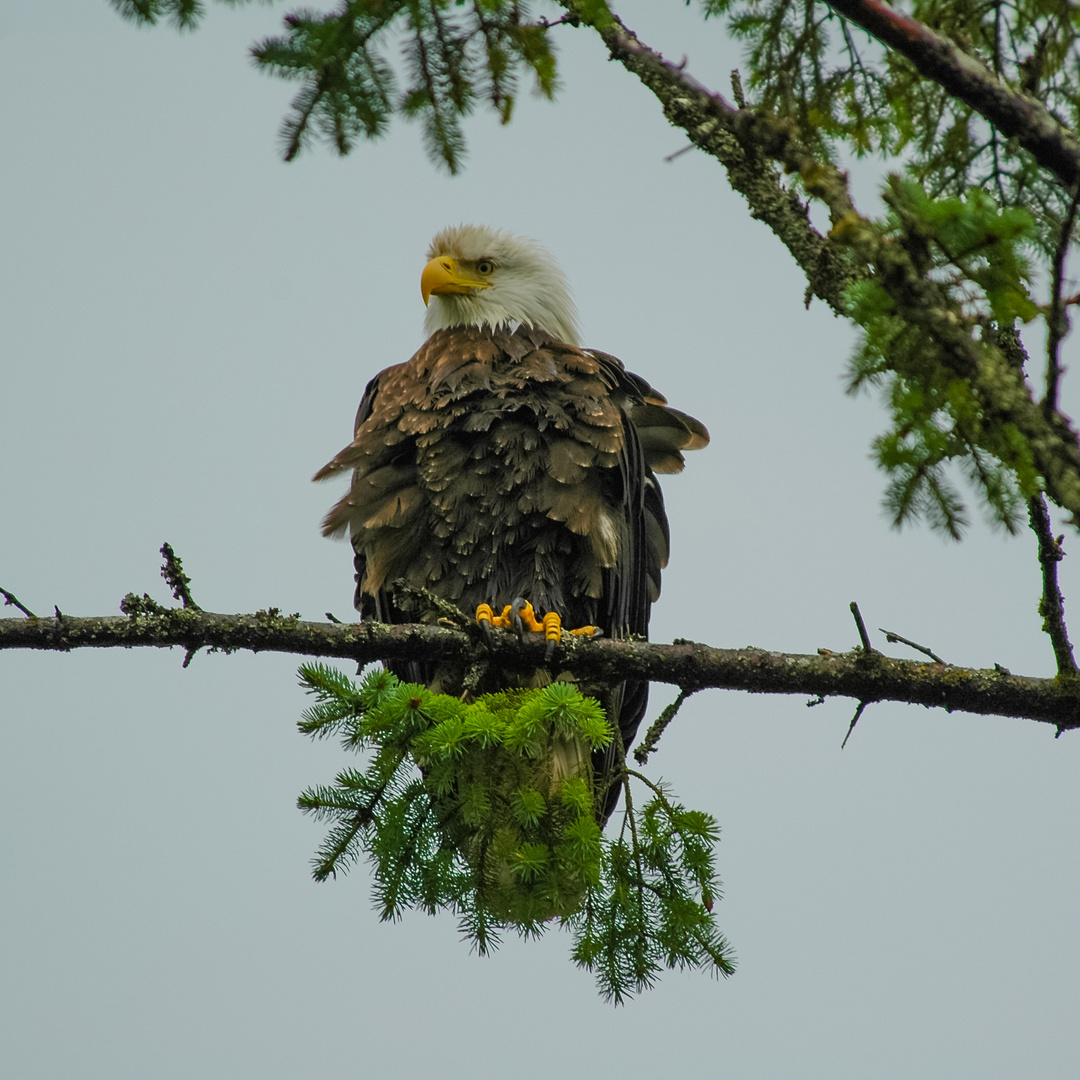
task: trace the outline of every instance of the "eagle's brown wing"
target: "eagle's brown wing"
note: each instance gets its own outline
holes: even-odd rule
[[[358,413],[354,441],[316,475],[316,480],[352,469],[352,488],[325,518],[326,535],[350,531],[356,555],[356,605],[363,617],[398,623],[411,618],[396,608],[386,588],[396,577],[428,589],[471,614],[481,602],[499,609],[522,595],[540,612],[558,610],[566,627],[595,624],[609,637],[646,636],[651,605],[660,593],[660,571],[667,563],[669,534],[662,498],[654,473],[682,469],[682,451],[705,445],[709,437],[701,423],[668,407],[664,398],[608,354],[578,349],[537,330],[522,328],[513,333],[463,328],[435,332],[409,362],[385,370],[368,385]],[[647,682],[630,680],[608,697],[626,746],[630,745],[646,706]],[[400,673],[411,681],[431,682],[433,665],[411,665]]]

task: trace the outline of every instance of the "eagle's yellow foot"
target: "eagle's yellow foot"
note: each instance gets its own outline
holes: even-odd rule
[[[561,641],[562,623],[561,616],[556,612],[548,612],[542,619],[543,630],[547,641],[545,652],[545,663],[552,659],[556,645]]]
[[[531,604],[522,598],[517,598],[512,605],[511,618],[520,634],[526,629],[536,632],[543,632],[547,643],[544,660],[551,661],[556,646],[561,640],[563,628],[561,615],[555,611],[549,611],[539,621]],[[602,630],[592,625],[568,630],[567,632],[576,636],[602,636]]]
[[[500,614],[496,614],[492,607],[485,603],[478,605],[475,618],[489,638],[491,627],[515,629],[522,638],[526,631],[543,633],[548,642],[544,660],[550,660],[563,632],[562,619],[558,612],[548,612],[539,620],[531,603],[518,596],[511,605],[505,606]],[[575,636],[599,637],[604,633],[599,627],[588,625],[566,631]]]
[[[544,633],[547,643],[544,662],[551,661],[556,644],[561,640],[561,616],[556,612],[549,612],[539,621],[532,606],[525,598],[518,597],[512,602],[510,618],[514,627],[522,639],[526,630]]]
[[[526,630],[534,632],[540,632],[544,630],[544,624],[536,618],[535,612],[530,602],[521,597],[517,597],[509,607],[511,624],[518,632],[521,637]]]
[[[510,626],[510,606],[506,606],[501,614],[496,614],[490,605],[482,602],[476,609],[476,622],[481,626],[486,638],[490,640],[491,627],[506,628]]]

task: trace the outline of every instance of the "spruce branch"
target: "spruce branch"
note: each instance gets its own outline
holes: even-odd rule
[[[402,682],[386,670],[370,671],[359,684],[323,665],[305,665],[299,675],[317,704],[305,712],[300,731],[319,738],[334,724],[350,732],[345,748],[376,750],[366,768],[344,770],[331,785],[306,790],[298,808],[331,825],[312,867],[321,881],[366,855],[374,870],[374,890],[382,919],[391,921],[413,906],[433,914],[444,908],[460,914],[464,932],[481,954],[497,946],[499,929],[514,929],[523,937],[539,937],[555,919],[574,933],[574,960],[597,975],[602,994],[617,1004],[652,985],[664,967],[696,967],[727,975],[733,971],[733,958],[713,919],[713,899],[719,892],[712,855],[720,833],[710,815],[685,809],[662,786],[634,773],[656,796],[642,811],[636,811],[623,758],[617,781],[626,786],[623,831],[614,842],[603,837],[602,802],[589,752],[609,746],[615,735],[599,703],[567,682],[478,696],[469,701]]]
[[[1008,138],[1015,138],[1043,168],[1049,169],[1070,191],[1080,180],[1080,141],[1039,101],[1025,92],[1014,90],[1002,81],[977,58],[923,23],[879,0],[829,0],[828,7],[861,27],[888,47],[907,58],[923,76],[936,82],[951,96],[971,106]]]
[[[526,20],[523,5],[505,0],[480,0],[452,5],[445,0],[350,0],[334,12],[322,14],[303,10],[285,16],[285,34],[261,40],[251,50],[258,67],[282,78],[302,81],[281,131],[287,160],[293,160],[317,132],[343,156],[349,153],[358,137],[373,139],[383,135],[394,116],[419,117],[426,149],[433,162],[454,174],[461,168],[466,147],[461,122],[479,97],[487,101],[505,124],[511,116],[519,72],[528,68],[540,93],[551,98],[555,86],[554,60],[548,44],[546,23]],[[409,87],[400,93],[393,58],[395,45],[402,45]]]
[[[637,77],[658,99],[669,122],[686,133],[694,145],[717,160],[726,168],[730,184],[747,200],[752,216],[762,221],[779,237],[807,276],[809,290],[838,314],[845,314],[844,292],[861,275],[843,246],[823,236],[810,224],[808,207],[793,189],[784,186],[776,169],[778,139],[783,142],[784,124],[772,124],[769,117],[751,108],[734,108],[719,94],[708,89],[691,75],[684,64],[674,64],[641,40],[614,15],[603,25],[592,26],[582,0],[558,0],[561,6],[576,17],[575,25],[591,26],[599,34],[612,57]],[[837,184],[832,182],[836,200],[843,199]]]
[[[823,299],[836,313],[857,319],[851,302],[855,286],[883,291],[898,324],[908,328],[945,373],[969,382],[983,412],[980,430],[992,443],[985,448],[1021,476],[1021,490],[1040,478],[1047,494],[1080,525],[1080,434],[1060,410],[1045,415],[1022,376],[982,330],[986,320],[969,311],[924,265],[903,224],[910,216],[910,185],[893,184],[892,206],[901,221],[899,238],[880,228],[857,211],[849,193],[846,175],[805,143],[794,120],[762,107],[736,108],[647,45],[614,16],[602,25],[592,25],[610,53],[657,96],[669,121],[727,169],[730,183],[748,200],[752,215],[768,223],[807,275],[809,293]],[[909,507],[924,510],[947,531],[958,536],[961,519],[956,495],[944,485],[937,467],[928,466],[909,474]],[[825,238],[810,223],[806,205],[780,181],[776,164],[799,177],[805,191],[828,207],[833,227]],[[558,0],[586,26],[591,24],[580,0]],[[1012,521],[1006,504],[991,506],[997,518]],[[998,285],[990,282],[990,301],[1004,304]],[[983,213],[989,237],[1002,229]]]
[[[166,17],[180,30],[194,29],[204,13],[204,5],[202,0],[110,0],[111,5],[125,18],[138,24],[153,26],[161,17]]]

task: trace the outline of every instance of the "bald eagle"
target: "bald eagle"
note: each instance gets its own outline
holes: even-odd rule
[[[610,354],[580,347],[577,314],[564,274],[550,254],[533,240],[488,227],[464,225],[445,229],[433,239],[421,277],[426,340],[412,359],[382,371],[368,384],[356,415],[354,440],[314,476],[318,480],[352,470],[351,490],[331,509],[323,524],[324,535],[351,534],[356,570],[355,604],[362,618],[391,623],[410,622],[387,588],[396,578],[427,589],[471,614],[488,604],[496,613],[524,598],[538,613],[557,612],[566,628],[593,627],[610,637],[647,636],[650,608],[659,595],[661,570],[668,562],[669,530],[656,474],[681,471],[684,452],[706,446],[709,436],[702,423],[668,406],[664,397]],[[602,694],[609,715],[629,747],[646,708],[648,682],[628,680]],[[452,689],[433,664],[400,664],[394,670],[404,678]],[[618,798],[617,787],[605,797],[601,817],[605,820]],[[614,766],[610,753],[593,763],[603,776]]]

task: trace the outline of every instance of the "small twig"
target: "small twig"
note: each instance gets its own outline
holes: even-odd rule
[[[850,723],[849,728],[845,736],[841,745],[841,751],[845,748],[848,740],[868,703],[865,701],[860,701],[855,713]]]
[[[1062,545],[1063,536],[1054,538],[1046,502],[1042,495],[1038,495],[1029,500],[1029,514],[1030,526],[1039,539],[1039,561],[1042,567],[1043,593],[1039,607],[1043,620],[1043,629],[1050,637],[1056,658],[1059,678],[1075,678],[1078,673],[1064,617],[1064,601],[1057,581],[1057,564],[1065,555]]]
[[[413,586],[400,577],[390,582],[389,588],[395,603],[404,611],[411,611],[408,605],[402,602],[403,598],[413,602],[418,606],[423,606],[459,628],[470,624],[470,620],[454,605],[425,588]]]
[[[554,20],[549,20],[543,17],[537,20],[537,25],[546,30],[561,25],[568,25],[576,27],[580,25],[580,18],[575,14],[571,13]]]
[[[184,573],[181,561],[168,542],[164,542],[159,552],[164,560],[161,571],[161,576],[169,586],[175,599],[181,602],[183,608],[198,611],[203,610],[194,601],[190,592],[190,578]],[[187,660],[183,666],[187,667]]]
[[[340,625],[344,624],[335,616],[330,612],[328,611],[324,613],[328,621],[335,624]]]
[[[733,96],[736,104],[739,109],[746,109],[746,102],[740,73],[738,69],[733,69],[730,74]]]
[[[13,594],[5,589],[0,588],[0,595],[3,595],[5,606],[13,606],[29,618],[36,620],[37,616],[20,602]]]
[[[822,695],[817,695],[816,697],[804,703],[807,708],[815,707],[824,703],[825,699]]]
[[[666,163],[670,163],[674,161],[678,158],[696,148],[695,144],[690,143],[679,150],[668,155],[661,159]]]
[[[666,728],[674,718],[687,697],[694,693],[697,688],[689,688],[681,687],[680,692],[676,699],[662,710],[656,721],[650,726],[644,739],[634,752],[634,757],[639,764],[644,765],[656,747]]]
[[[486,654],[478,653],[470,662],[463,677],[461,687],[461,695],[463,699],[475,693],[487,672],[489,664]]]
[[[624,813],[623,830],[629,824],[632,846],[632,852],[637,872],[638,884],[638,904],[644,908],[644,895],[643,888],[645,877],[642,862],[641,846],[638,835],[631,790],[629,770],[627,765],[625,747],[619,727],[615,725],[614,732],[622,779],[624,803]]]
[[[628,768],[625,770],[628,777],[636,779],[648,787],[661,802],[669,815],[674,816],[674,810],[669,801],[662,787],[644,774],[632,769]]]
[[[885,634],[887,643],[902,643],[929,657],[939,664],[943,664],[947,663],[928,648],[895,633],[879,627],[879,632]]]
[[[1061,371],[1059,356],[1060,343],[1069,331],[1069,321],[1062,295],[1065,263],[1071,242],[1080,198],[1080,182],[1074,188],[1066,216],[1063,223],[1054,255],[1050,309],[1047,319],[1048,326],[1046,392],[1043,402],[1043,413],[1047,420],[1051,420],[1057,408],[1058,388]]]
[[[853,601],[849,606],[856,623],[864,653],[868,655],[878,652],[872,646],[869,639],[865,624],[857,603]]]

